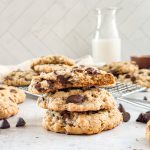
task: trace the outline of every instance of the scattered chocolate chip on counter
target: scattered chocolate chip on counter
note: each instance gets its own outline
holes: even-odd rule
[[[130,114],[128,112],[124,112],[123,114],[122,112],[123,117],[123,121],[126,122],[128,122],[130,119]]]
[[[20,117],[17,122],[16,127],[22,127],[26,125],[26,123],[23,118]]]
[[[148,99],[145,95],[143,99],[144,100],[146,100],[147,102]]]
[[[136,122],[138,122],[147,123],[150,119],[150,111],[149,111],[145,113],[140,113],[137,119],[136,118]]]
[[[5,119],[3,120],[2,121],[0,125],[0,129],[6,129],[10,128],[10,126],[9,122]]]
[[[120,103],[118,108],[121,113],[122,113],[123,119],[124,122],[128,122],[129,121],[131,117],[129,112],[126,112],[124,106],[121,104]]]

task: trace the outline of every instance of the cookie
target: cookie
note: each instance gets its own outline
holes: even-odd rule
[[[65,112],[47,111],[47,112],[43,120],[43,127],[47,129],[48,130],[61,133],[74,134],[94,134],[99,133],[103,131],[112,129],[119,125],[122,121],[122,116],[118,109],[116,108],[115,108],[111,110],[104,110],[87,112],[83,112],[81,113],[77,112],[73,112],[63,111]]]
[[[73,112],[76,111],[76,112],[91,111],[95,111],[103,109],[113,109],[116,104],[116,103],[113,97],[110,93],[103,89],[93,88],[89,89],[70,89],[67,91],[60,91],[53,93],[48,93],[50,94],[43,96],[45,97],[39,97],[38,100],[38,105],[43,108],[46,109],[57,111],[65,111],[65,110]]]
[[[146,136],[149,141],[150,141],[150,120],[147,124]]]
[[[129,82],[133,83],[138,84],[144,87],[150,88],[150,69],[141,69],[133,73],[123,74],[125,75],[119,75],[117,80],[120,82]]]
[[[24,102],[26,97],[25,93],[20,89],[16,88],[16,87],[4,85],[0,85],[0,97],[3,96],[8,97],[14,102],[18,104]]]
[[[114,62],[110,64],[107,64],[100,68],[103,70],[107,72],[111,73],[116,76],[120,75],[121,74],[129,73],[134,72],[138,70],[138,66],[135,62],[131,61],[132,62]]]
[[[12,99],[6,96],[0,96],[0,119],[5,119],[14,115],[18,113],[18,107],[16,103],[11,100]]]
[[[62,64],[41,64],[43,65],[38,65],[34,66],[34,71],[39,72],[43,72],[47,73],[57,70],[61,70],[71,67],[73,67],[68,65]]]
[[[33,78],[29,87],[29,91],[36,94],[47,93],[56,91],[60,89],[73,88],[71,87],[77,88],[82,87],[97,86],[106,87],[115,85],[115,77],[111,74],[104,71],[102,71],[95,67],[77,66],[69,69],[59,70],[49,73],[41,73],[40,76]]]
[[[46,72],[49,70],[45,69],[45,65],[44,67],[42,66],[41,68],[35,66],[39,65],[37,66],[41,65],[50,64],[61,64],[69,66],[71,66],[75,65],[75,64],[74,60],[68,58],[63,56],[56,56],[48,55],[50,56],[45,56],[38,58],[34,60],[33,61],[31,65],[31,69],[39,71],[37,70],[40,70],[42,67],[42,69],[45,73],[46,70]],[[49,65],[49,69],[51,68]]]
[[[39,75],[31,70],[27,71],[17,70],[15,71],[13,71],[7,75],[4,79],[3,83],[7,85],[16,86],[28,86],[30,83],[33,77]]]

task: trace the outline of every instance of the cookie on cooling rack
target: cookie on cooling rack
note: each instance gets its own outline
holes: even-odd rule
[[[69,112],[67,111],[59,112],[48,110],[43,120],[43,127],[47,129],[48,130],[55,132],[70,134],[94,134],[99,133],[103,131],[112,129],[119,125],[122,121],[122,116],[118,109],[116,108],[109,110],[92,111],[88,112]]]
[[[48,55],[50,56],[45,56],[38,58],[34,60],[33,61],[31,65],[31,67],[34,71],[39,72],[51,72],[55,70],[59,70],[65,68],[71,67],[75,65],[74,59],[73,61],[72,59],[62,56],[56,56]]]
[[[123,74],[124,75],[119,75],[117,80],[120,82],[129,82],[141,85],[142,86],[148,88],[150,88],[150,69],[141,69],[133,73]]]
[[[28,86],[30,83],[33,77],[38,75],[37,73],[31,70],[27,71],[18,70],[14,71],[13,71],[8,74],[4,79],[3,83],[7,85],[16,86]]]
[[[137,71],[138,69],[138,65],[134,62],[133,61],[129,62],[125,62],[121,61],[123,62],[112,62],[111,64],[107,64],[100,68],[103,70],[107,72],[109,72],[118,77],[118,75],[127,73],[131,73]]]

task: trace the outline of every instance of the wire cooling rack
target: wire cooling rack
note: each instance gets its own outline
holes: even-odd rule
[[[119,83],[119,82],[115,85],[117,86],[106,88],[105,89],[107,90],[118,100],[131,104],[136,106],[141,107],[145,109],[150,110],[150,102],[144,101],[140,101],[137,99],[129,98],[125,97],[127,96],[134,93],[139,92],[146,90],[146,88],[144,87],[142,87],[139,85],[134,84],[130,83]],[[23,90],[28,94],[39,97],[40,96],[41,96],[43,95],[33,94],[28,91],[28,87],[18,87]]]

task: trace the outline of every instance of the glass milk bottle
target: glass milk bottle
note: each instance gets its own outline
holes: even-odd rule
[[[116,10],[118,9],[112,8],[109,8],[105,9],[101,9],[103,10],[97,9],[97,26],[96,33],[94,39],[92,39],[92,52],[95,63],[96,62],[110,63],[116,61],[120,61],[121,59],[121,40],[120,40],[116,24]]]

